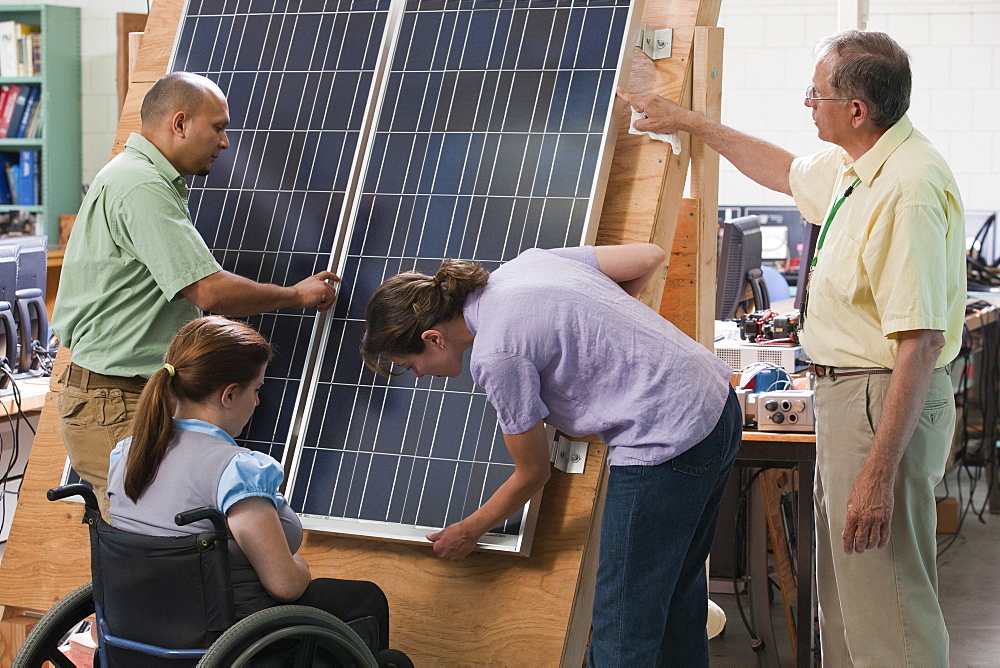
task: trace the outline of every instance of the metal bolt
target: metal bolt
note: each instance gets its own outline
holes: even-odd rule
[[[571,458],[571,461],[575,463],[580,462],[581,458],[579,454],[573,454]]]
[[[665,41],[661,39],[657,39],[656,43],[656,47],[663,49],[665,45]]]
[[[711,77],[714,79],[718,78],[719,74],[718,70],[717,69],[713,69],[711,73]]]

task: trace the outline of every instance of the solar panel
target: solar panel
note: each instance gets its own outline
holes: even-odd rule
[[[221,153],[208,176],[193,178],[188,202],[194,222],[224,269],[261,282],[289,285],[330,266],[335,237],[370,97],[389,8],[389,0],[190,0],[175,47],[170,69],[199,73],[215,81],[227,96],[230,108],[229,149]],[[311,310],[286,309],[248,319],[273,345],[277,354],[268,368],[258,408],[240,443],[282,460],[299,394],[316,314]]]
[[[527,248],[576,245],[594,240],[611,152],[614,90],[630,49],[624,40],[633,18],[629,0],[394,0],[287,0],[189,0],[169,69],[201,73],[219,84],[230,103],[230,149],[222,153],[208,176],[193,178],[188,199],[194,222],[225,269],[260,281],[288,284],[329,267],[344,277],[335,310],[324,317],[290,309],[249,319],[276,347],[256,412],[241,443],[289,462],[289,500],[307,528],[424,542],[425,533],[458,521],[479,507],[514,471],[492,407],[466,371],[457,379],[380,378],[364,368],[358,353],[367,298],[385,278],[412,268],[432,274],[444,257],[478,260],[490,271]],[[529,549],[536,501],[479,541],[488,548],[525,553]],[[373,109],[376,125],[367,145],[364,135]],[[391,53],[381,88],[382,56]]]
[[[514,471],[491,406],[466,372],[457,379],[398,377],[384,380],[365,369],[357,352],[364,327],[363,312],[370,295],[385,278],[410,268],[433,274],[443,257],[475,259],[491,270],[526,248],[580,245],[595,234],[601,196],[601,169],[608,159],[614,90],[627,49],[622,48],[631,12],[628,0],[412,0],[405,3],[357,199],[350,218],[346,253],[338,259],[337,271],[344,278],[335,310],[315,343],[322,362],[304,407],[305,421],[291,466],[289,499],[307,528],[422,541],[425,533],[462,519],[489,497]],[[526,552],[535,504],[494,530],[482,542],[499,550]]]

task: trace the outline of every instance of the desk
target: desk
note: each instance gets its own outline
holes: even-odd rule
[[[795,644],[796,665],[802,667],[813,666],[813,649],[814,626],[813,604],[814,542],[813,483],[815,471],[815,434],[790,432],[762,432],[748,430],[743,432],[743,440],[735,464],[742,467],[756,467],[799,468],[799,492],[797,496],[797,548],[796,571],[799,581],[796,589]],[[755,482],[748,493],[748,565],[751,618],[766,647],[758,655],[758,665],[766,667],[777,666],[778,661],[768,602],[767,553],[767,531],[766,512],[760,482]]]
[[[21,404],[21,410],[25,413],[40,411],[44,403],[46,394],[49,389],[50,377],[36,377],[16,380],[20,392]],[[13,394],[6,394],[0,397],[0,415],[14,415],[18,409]]]
[[[32,445],[34,427],[37,426],[39,411],[44,403],[49,381],[48,377],[24,379],[16,381],[21,394],[21,407],[26,417],[21,421],[17,412],[17,405],[12,394],[6,394],[0,397],[0,466],[0,473],[4,474],[0,479],[0,502],[3,506],[0,510],[0,557],[3,553],[3,543],[7,538],[11,522],[17,506],[17,498]]]

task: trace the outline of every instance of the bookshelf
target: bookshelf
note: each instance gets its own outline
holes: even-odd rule
[[[45,5],[0,5],[0,20],[41,27],[41,74],[37,76],[0,76],[0,84],[33,85],[40,88],[41,115],[38,120],[41,135],[37,138],[0,138],[0,152],[12,153],[27,149],[37,149],[38,155],[39,203],[34,205],[0,204],[0,212],[25,211],[35,214],[40,223],[36,227],[36,233],[48,235],[51,244],[59,239],[59,214],[77,214],[82,198],[80,19],[80,8]]]

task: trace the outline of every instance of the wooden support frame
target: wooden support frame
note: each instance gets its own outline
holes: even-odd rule
[[[375,580],[387,593],[393,617],[393,645],[409,653],[417,665],[482,665],[581,666],[584,660],[596,572],[600,515],[607,475],[605,447],[597,442],[590,448],[584,475],[555,473],[544,491],[531,558],[523,559],[501,554],[474,554],[460,564],[438,560],[427,547],[308,532],[300,552],[309,561],[313,575]],[[6,554],[0,569],[0,604],[42,612],[89,577],[87,534],[79,504],[45,501],[44,492],[59,483],[65,458],[53,391],[47,397]],[[629,114],[624,108],[598,232],[598,244],[651,241],[666,249],[674,248],[682,195],[692,151],[702,152],[685,135],[681,155],[674,156],[667,145],[627,133]],[[699,84],[692,63],[700,49],[695,26],[715,26],[721,0],[647,0],[642,23],[674,29],[673,57],[653,62],[637,54],[633,61],[630,89],[652,92],[685,104],[710,97],[711,86]],[[129,133],[138,130],[140,102],[151,84],[166,71],[184,0],[157,0],[149,17],[128,90],[112,154],[121,151]],[[663,312],[673,320],[675,308],[693,298],[688,294],[711,272],[709,282],[714,286],[714,235],[709,248],[703,248],[703,231],[692,237],[684,227],[681,255],[672,254],[672,264],[693,255],[694,277]],[[709,216],[714,223],[715,206],[704,201],[685,205],[684,213],[699,230]],[[642,296],[648,305],[661,305],[666,274],[663,269]],[[700,175],[701,198],[710,198],[712,169]],[[68,362],[68,351],[62,349],[57,359],[55,379]],[[703,320],[704,300],[696,303],[694,322]]]
[[[128,13],[118,13],[116,17],[117,33],[116,78],[118,97],[118,113],[120,117],[125,102],[131,76],[131,34],[144,32],[148,16],[144,14]]]

